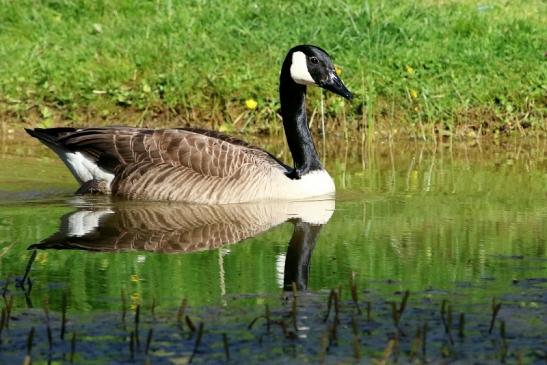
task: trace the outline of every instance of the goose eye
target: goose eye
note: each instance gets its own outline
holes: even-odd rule
[[[317,58],[315,57],[311,57],[310,59],[311,63],[316,64],[319,62]]]

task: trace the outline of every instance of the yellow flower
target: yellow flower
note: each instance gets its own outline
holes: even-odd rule
[[[341,75],[342,71],[342,68],[337,65],[335,65],[335,71],[337,75]]]
[[[418,96],[418,94],[416,90],[412,89],[411,88],[410,93],[411,97],[414,99],[416,99]]]
[[[414,69],[409,65],[407,65],[406,68],[406,72],[410,75],[412,75],[414,73]]]
[[[251,110],[252,110],[256,109],[258,104],[257,101],[251,98],[252,99],[247,99],[245,102],[246,107]]]
[[[136,282],[140,281],[140,277],[137,275],[131,275],[130,279],[132,282]]]

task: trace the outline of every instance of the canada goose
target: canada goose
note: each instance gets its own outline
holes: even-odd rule
[[[57,153],[81,185],[77,193],[97,193],[110,194],[132,199],[181,201],[208,204],[219,204],[274,200],[300,200],[335,194],[335,188],[333,180],[322,166],[315,148],[307,122],[305,97],[307,85],[316,85],[351,100],[352,95],[339,78],[328,54],[319,47],[308,45],[299,45],[289,51],[283,63],[280,75],[280,91],[281,111],[285,133],[294,164],[292,169],[266,151],[237,139],[212,131],[191,128],[171,129],[147,129],[124,127],[26,129],[29,134],[37,138]]]

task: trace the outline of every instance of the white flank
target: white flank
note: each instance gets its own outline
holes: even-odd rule
[[[290,73],[292,78],[297,84],[308,85],[314,85],[315,82],[309,72],[307,66],[307,62],[306,55],[302,52],[298,51],[293,53],[292,57],[292,61],[290,69]]]
[[[60,150],[56,150],[57,153],[73,174],[80,184],[84,183],[91,180],[96,180],[105,181],[110,185],[114,177],[114,174],[108,172],[101,168],[92,160],[84,154],[80,152],[71,152]]]
[[[86,210],[78,211],[72,214],[68,218],[68,236],[75,237],[81,237],[93,231],[99,226],[99,222],[102,217],[106,215],[114,213],[112,210],[106,209],[108,210],[94,211],[90,211]]]

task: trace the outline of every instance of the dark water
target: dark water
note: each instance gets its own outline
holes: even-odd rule
[[[40,307],[46,297],[52,310],[60,310],[62,293],[67,293],[69,314],[78,314],[120,310],[120,293],[126,293],[130,307],[155,305],[159,311],[176,308],[184,297],[193,308],[221,307],[261,312],[264,304],[277,301],[280,293],[294,281],[300,289],[313,293],[323,293],[342,285],[349,300],[348,280],[354,272],[356,287],[387,298],[406,290],[449,300],[456,305],[489,305],[493,297],[501,298],[525,292],[526,288],[518,284],[547,278],[547,179],[544,140],[443,144],[409,142],[381,143],[366,147],[345,144],[329,147],[326,164],[337,185],[337,200],[306,203],[245,205],[237,207],[197,207],[178,204],[117,201],[105,198],[85,198],[72,196],[76,184],[64,166],[47,149],[20,136],[12,137],[4,135],[0,152],[0,278],[19,278],[23,276],[33,248],[38,249],[28,273],[33,287],[27,298],[16,296],[16,305]],[[524,297],[522,305],[545,310],[544,304]]]

